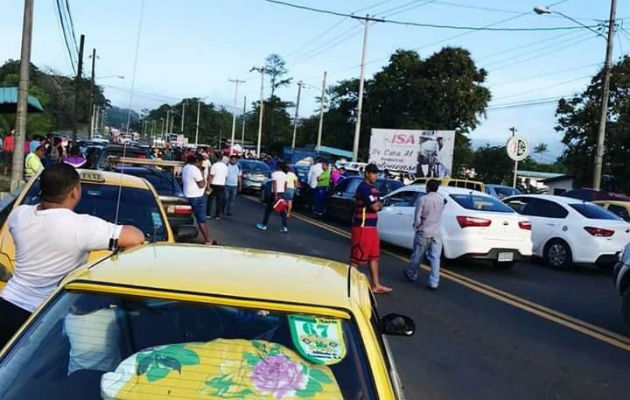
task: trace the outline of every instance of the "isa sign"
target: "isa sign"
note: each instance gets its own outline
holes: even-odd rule
[[[455,131],[406,130],[389,129],[371,129],[369,162],[374,163],[381,169],[386,169],[398,171],[404,171],[419,177],[447,177],[451,175],[455,135]]]

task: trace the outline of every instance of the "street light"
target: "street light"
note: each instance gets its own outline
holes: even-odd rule
[[[597,144],[594,166],[593,177],[593,188],[599,191],[601,184],[603,157],[608,106],[612,56],[616,13],[616,0],[611,0],[610,17],[608,23],[608,33],[607,37],[601,33],[562,13],[557,11],[553,11],[545,7],[535,7],[534,12],[539,15],[552,14],[557,14],[595,33],[599,36],[604,37],[607,41],[602,92],[602,96],[600,116],[598,131]]]

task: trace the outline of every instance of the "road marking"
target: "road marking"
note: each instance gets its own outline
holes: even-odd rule
[[[630,339],[609,330],[605,329],[533,302],[454,272],[448,269],[441,268],[441,275],[446,278],[462,285],[472,290],[483,294],[502,302],[561,325],[627,351],[630,351]],[[305,216],[299,213],[292,213],[295,218],[329,231],[343,237],[350,238],[350,233],[344,230],[314,219]],[[408,258],[387,250],[381,252],[405,262],[410,262]],[[422,268],[428,272],[429,268],[423,265]]]

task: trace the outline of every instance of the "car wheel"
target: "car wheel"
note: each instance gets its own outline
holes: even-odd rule
[[[622,302],[622,308],[623,318],[625,326],[627,332],[630,333],[630,285],[625,291],[623,295]]]
[[[557,269],[566,267],[572,264],[572,256],[571,251],[567,243],[562,240],[556,239],[551,241],[545,246],[544,257],[546,264],[552,267]]]

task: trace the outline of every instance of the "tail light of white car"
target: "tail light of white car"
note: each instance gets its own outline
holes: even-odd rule
[[[530,222],[528,221],[519,221],[518,224],[519,228],[524,230],[528,230],[530,231],[532,230],[532,226]]]
[[[168,214],[181,215],[191,215],[192,211],[192,207],[189,205],[169,205],[167,208],[167,212]]]
[[[487,227],[491,225],[492,221],[489,219],[481,218],[466,216],[457,216],[456,218],[461,228],[474,227]]]
[[[610,237],[614,235],[615,231],[607,229],[594,227],[587,227],[589,226],[583,228],[587,231],[587,232],[593,236],[598,237]]]

